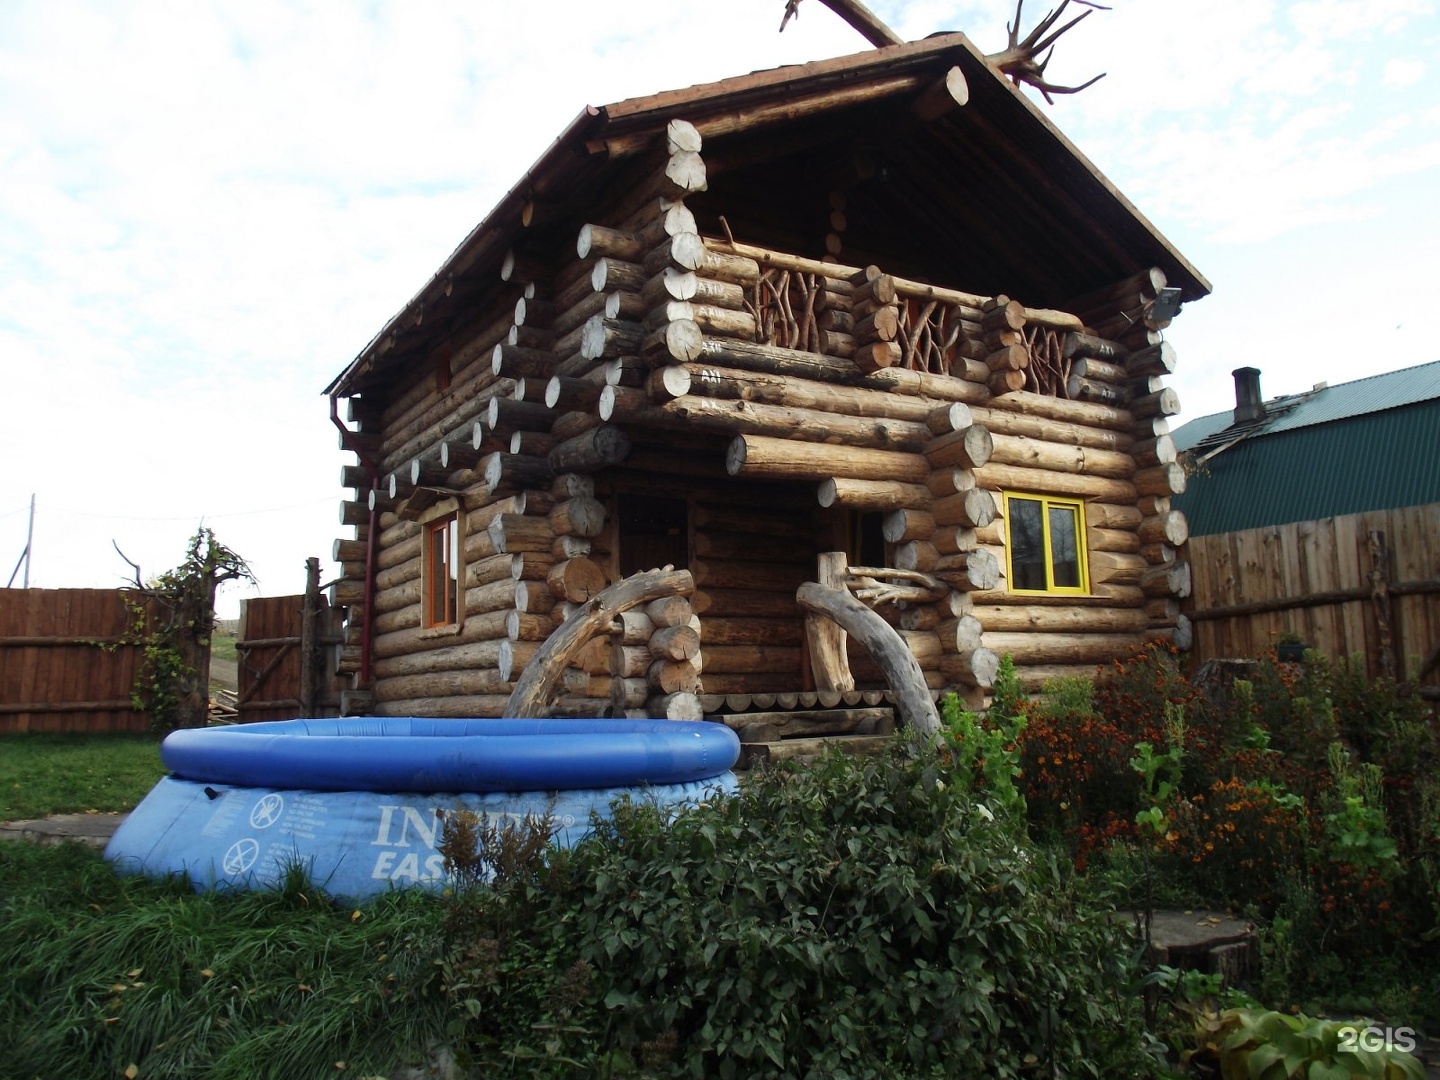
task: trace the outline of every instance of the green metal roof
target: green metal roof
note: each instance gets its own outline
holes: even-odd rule
[[[1202,417],[1181,427],[1174,435],[1177,446],[1204,460],[1172,505],[1186,514],[1192,535],[1205,535],[1387,508],[1440,502],[1440,362],[1436,362],[1265,403],[1271,418],[1259,424],[1234,427],[1229,412]]]

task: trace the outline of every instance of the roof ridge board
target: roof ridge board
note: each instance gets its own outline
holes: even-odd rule
[[[629,98],[601,107],[609,126],[617,129],[657,122],[654,114],[665,114],[660,123],[668,121],[672,110],[722,98],[728,99],[756,95],[806,82],[843,82],[868,69],[902,69],[921,68],[951,52],[958,57],[961,50],[982,61],[983,57],[963,33],[959,32],[880,49],[873,48],[832,58],[766,69],[644,96]]]

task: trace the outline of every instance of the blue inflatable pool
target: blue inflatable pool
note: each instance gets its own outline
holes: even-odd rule
[[[363,898],[399,885],[443,885],[443,859],[437,850],[445,814],[462,809],[512,821],[533,814],[551,819],[556,843],[568,847],[589,832],[593,817],[607,818],[612,801],[626,795],[671,809],[733,791],[739,739],[723,724],[654,720],[437,720],[414,718],[346,718],[286,721],[174,732],[162,743],[162,759],[173,774],[157,784],[111,839],[105,855],[120,872],[187,875],[196,888],[273,886],[293,864],[304,866],[315,884],[336,897]]]
[[[414,718],[351,717],[336,719],[308,719],[175,731],[162,743],[162,760],[176,777],[202,782],[331,790],[493,792],[648,786],[705,780],[731,769],[739,755],[738,737],[724,724],[652,720],[445,720]]]

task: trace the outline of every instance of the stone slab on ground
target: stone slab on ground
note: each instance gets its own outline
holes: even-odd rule
[[[50,845],[73,841],[87,844],[102,849],[129,814],[123,813],[75,813],[58,815],[42,819],[0,822],[0,840],[23,840]]]

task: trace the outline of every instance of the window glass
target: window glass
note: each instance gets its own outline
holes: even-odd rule
[[[1015,592],[1058,593],[1083,593],[1088,591],[1083,506],[1080,500],[1042,496],[1006,494],[1005,499],[1009,573],[1008,589]]]
[[[457,622],[461,591],[460,569],[462,561],[458,521],[454,516],[427,524],[422,569],[425,602],[424,621],[427,626],[451,625]]]
[[[1009,529],[1012,588],[1030,591],[1043,591],[1048,589],[1043,531],[1043,505],[1039,500],[1011,498],[1008,502],[1010,516],[1007,523]]]
[[[1061,506],[1051,505],[1048,509],[1051,565],[1053,569],[1053,586],[1057,588],[1081,588],[1081,574],[1077,520],[1078,508],[1071,506]]]

